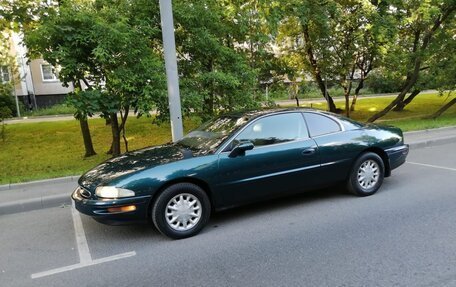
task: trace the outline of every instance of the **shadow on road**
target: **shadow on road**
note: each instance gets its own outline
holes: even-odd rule
[[[348,193],[344,188],[338,187],[332,187],[313,191],[291,195],[284,197],[265,200],[213,213],[206,231],[210,228],[215,228],[221,225],[225,225],[236,222],[241,220],[287,210],[291,210],[299,206],[301,207],[319,202],[324,202],[337,200],[347,198],[353,198],[354,196]],[[152,223],[116,226],[110,226],[101,224],[87,217],[84,220],[84,225],[89,237],[95,237],[99,240],[120,240],[124,241],[153,240],[162,241],[167,239],[158,232]]]
[[[218,224],[223,224],[249,217],[258,216],[268,213],[268,214],[280,211],[294,208],[298,206],[303,206],[322,201],[323,201],[354,197],[350,194],[342,187],[331,187],[329,188],[321,189],[293,195],[261,201],[242,206],[229,209],[217,212],[212,215],[212,219],[210,223],[213,227],[217,227]]]

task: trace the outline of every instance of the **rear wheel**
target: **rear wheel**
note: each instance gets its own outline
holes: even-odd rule
[[[168,187],[158,196],[153,205],[151,214],[155,227],[163,234],[174,239],[180,239],[190,237],[196,235],[206,224],[210,216],[210,212],[211,208],[209,199],[205,191],[195,184],[189,183],[178,183]]]
[[[361,155],[356,161],[352,169],[347,183],[347,187],[349,191],[358,196],[368,196],[373,194],[379,189],[382,184],[384,176],[384,170],[385,170],[383,161],[381,157],[375,153],[368,152]]]

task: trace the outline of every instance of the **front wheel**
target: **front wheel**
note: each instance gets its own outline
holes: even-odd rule
[[[368,196],[373,194],[379,189],[382,184],[384,176],[384,170],[385,170],[383,161],[381,157],[375,153],[368,152],[361,155],[356,161],[352,169],[347,183],[347,187],[349,191],[358,196]]]
[[[210,216],[211,205],[208,197],[204,190],[192,183],[178,183],[168,187],[158,196],[153,205],[151,214],[155,227],[163,234],[174,239],[182,239],[196,235],[206,224]]]

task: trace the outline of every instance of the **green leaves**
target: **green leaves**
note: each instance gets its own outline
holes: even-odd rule
[[[92,116],[95,111],[104,114],[116,113],[126,106],[131,106],[140,114],[147,113],[151,110],[157,100],[161,100],[159,94],[165,93],[164,69],[157,44],[158,30],[158,22],[151,22],[151,15],[153,20],[158,21],[158,15],[157,4],[141,0],[134,1],[120,0],[99,0],[95,1],[64,1],[55,12],[41,17],[34,28],[27,30],[25,40],[31,56],[37,57],[41,56],[50,63],[61,68],[59,75],[61,81],[67,84],[75,83],[78,90],[70,95],[70,103],[78,109],[78,117]],[[83,81],[82,87],[89,88],[85,92],[79,87]],[[137,13],[144,18],[136,17]]]
[[[249,62],[252,56],[247,43],[250,29],[246,16],[240,7],[241,3],[234,1],[224,1],[208,0],[186,1],[173,1],[176,31],[176,43],[177,47],[182,99],[185,112],[193,112],[206,117],[220,112],[245,108],[252,105],[255,86],[256,71]]]

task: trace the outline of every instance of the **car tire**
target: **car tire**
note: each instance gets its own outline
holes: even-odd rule
[[[151,214],[152,220],[157,229],[164,235],[174,239],[181,239],[190,237],[196,235],[202,230],[209,220],[211,209],[210,201],[205,191],[200,187],[191,183],[177,183],[166,188],[159,194],[152,206]]]
[[[379,189],[383,182],[385,169],[383,160],[378,154],[371,152],[367,152],[359,156],[355,162],[350,173],[347,183],[347,187],[350,192],[358,196],[366,196],[373,195]]]

